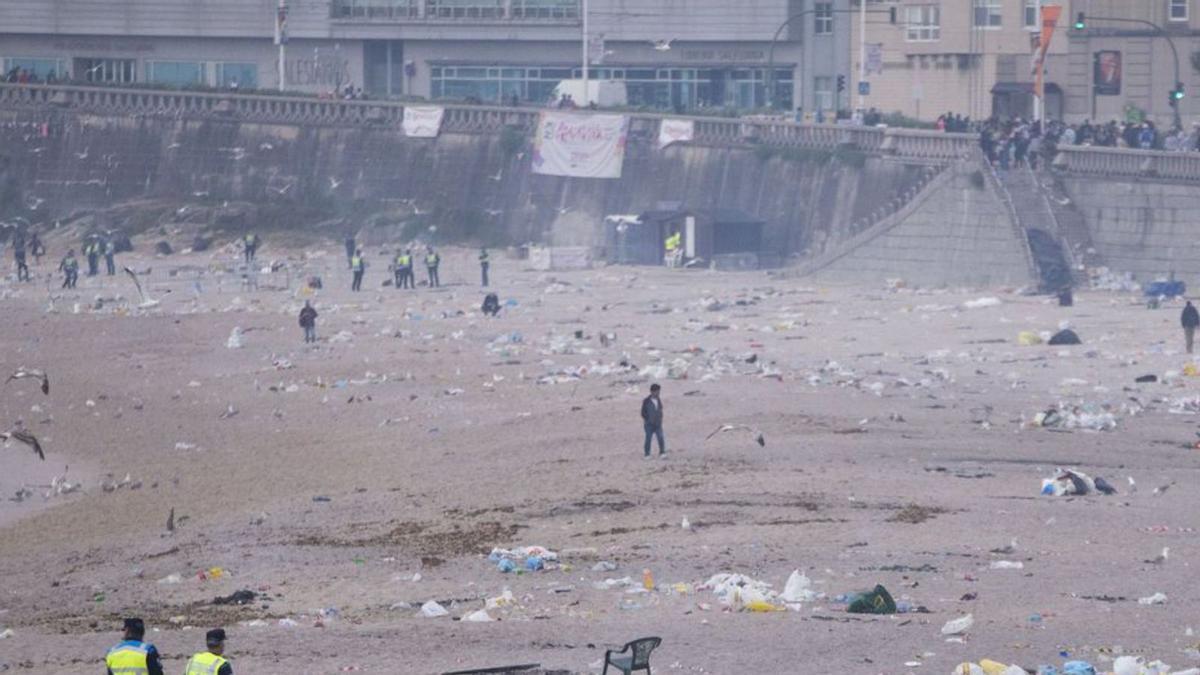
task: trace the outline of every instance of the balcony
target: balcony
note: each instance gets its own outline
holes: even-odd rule
[[[334,21],[355,22],[431,23],[508,23],[577,24],[580,20],[580,0],[334,0],[331,4],[331,16]]]

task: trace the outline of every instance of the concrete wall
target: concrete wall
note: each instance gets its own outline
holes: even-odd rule
[[[529,151],[506,155],[499,135],[445,135],[433,140],[403,138],[394,131],[152,119],[111,118],[61,113],[31,113],[11,117],[16,123],[0,125],[0,144],[26,201],[40,205],[32,218],[48,221],[81,207],[98,206],[147,197],[159,197],[179,203],[237,201],[276,205],[296,212],[295,227],[311,224],[311,212],[363,215],[405,202],[444,220],[471,218],[482,220],[486,231],[503,233],[510,241],[548,241],[561,244],[600,243],[602,216],[642,212],[663,201],[680,201],[692,209],[737,208],[765,219],[767,248],[784,254],[808,248],[814,231],[843,229],[912,186],[923,168],[875,158],[859,169],[834,159],[826,162],[764,157],[748,149],[673,146],[661,151],[648,141],[631,140],[621,180],[585,180],[532,175]],[[50,121],[50,136],[42,138],[32,125]]]
[[[993,191],[973,186],[968,168],[956,167],[947,181],[936,183],[914,211],[871,241],[859,247],[821,272],[818,276],[825,279],[866,283],[879,283],[888,278],[899,278],[911,285],[1025,285],[1031,282],[1022,242],[1018,237],[1003,203]]]
[[[1145,181],[1132,179],[1117,181],[1098,178],[1081,178],[1067,175],[1063,184],[1077,208],[1081,210],[1090,229],[1093,242],[1104,264],[1115,271],[1133,273],[1138,280],[1145,282],[1175,271],[1178,277],[1193,287],[1200,283],[1200,242],[1196,214],[1200,212],[1200,186],[1193,184]]]

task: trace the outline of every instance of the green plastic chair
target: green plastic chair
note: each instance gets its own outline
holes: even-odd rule
[[[630,675],[635,671],[645,671],[647,675],[651,674],[649,659],[651,654],[661,643],[661,638],[655,637],[646,637],[627,643],[620,651],[606,650],[604,667],[602,675],[607,675],[610,664],[624,675]],[[628,652],[629,656],[621,656]]]

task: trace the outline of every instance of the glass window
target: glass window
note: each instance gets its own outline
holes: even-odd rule
[[[1174,21],[1188,21],[1189,0],[1170,0],[1169,5],[1169,20]]]
[[[973,0],[973,26],[983,28],[993,28],[1002,26],[1001,0]]]
[[[133,59],[83,58],[77,58],[74,63],[74,77],[88,82],[127,83],[135,82],[135,63]]]
[[[246,89],[254,89],[258,87],[257,76],[257,64],[249,63],[216,63],[216,80],[215,84],[219,87]]]
[[[63,60],[55,59],[25,58],[15,57],[1,60],[4,65],[5,74],[16,79],[23,71],[28,79],[36,81],[63,79],[65,75]]]
[[[1024,24],[1025,28],[1035,30],[1040,30],[1040,23],[1039,10],[1040,0],[1024,0]]]
[[[426,16],[430,18],[504,18],[504,0],[426,0]]]
[[[834,18],[832,2],[815,2],[814,21],[814,33],[818,35],[827,35],[833,33],[833,20]]]
[[[833,77],[814,77],[814,94],[816,109],[824,111],[831,111],[837,109],[834,102]]]
[[[523,19],[575,19],[580,17],[579,0],[512,0],[512,13],[514,18]]]
[[[940,39],[940,7],[936,5],[917,5],[905,7],[906,33],[906,40],[911,42],[936,41]]]
[[[147,61],[146,66],[146,81],[180,87],[207,84],[205,63],[201,62],[169,61]]]

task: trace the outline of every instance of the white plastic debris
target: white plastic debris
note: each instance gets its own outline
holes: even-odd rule
[[[515,603],[515,599],[510,589],[505,589],[500,596],[486,599],[485,609],[496,609],[516,604]]]
[[[239,349],[243,347],[244,338],[242,328],[235,326],[232,330],[227,340],[226,347],[229,349]]]
[[[1023,562],[1017,561],[1000,560],[998,561],[993,561],[990,565],[990,569],[996,570],[1013,569],[1023,569],[1024,567]]]
[[[431,600],[422,605],[421,610],[421,614],[426,618],[435,618],[445,616],[447,616],[449,613],[444,607],[435,601]]]
[[[481,609],[467,615],[462,618],[462,622],[490,622],[495,621],[486,611]]]
[[[1001,305],[1002,303],[1000,299],[996,297],[984,297],[968,301],[962,304],[965,309],[978,309],[997,306]]]
[[[961,635],[965,633],[972,627],[974,621],[972,613],[949,621],[944,624],[941,630],[941,634],[946,636]]]
[[[821,595],[811,589],[812,581],[799,570],[794,570],[789,577],[786,583],[785,588],[780,597],[785,603],[791,604],[811,601],[816,599]]]
[[[1141,605],[1158,605],[1165,604],[1168,599],[1166,595],[1161,592],[1157,592],[1150,596],[1139,598],[1137,602]]]
[[[178,584],[182,582],[182,578],[181,574],[177,573],[173,573],[168,575],[157,580],[157,583],[162,584]]]

